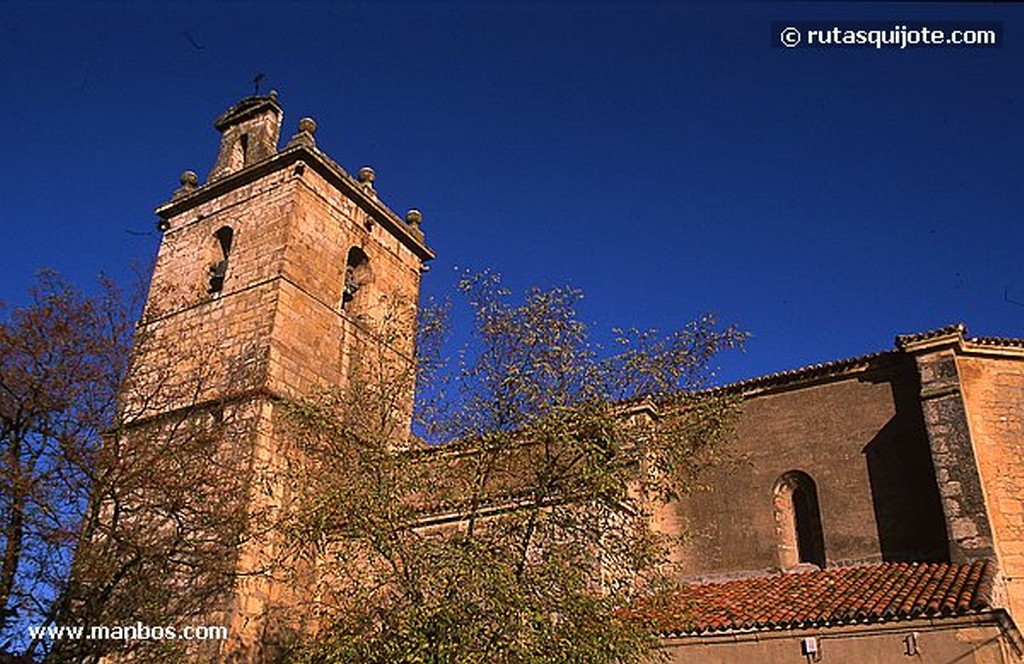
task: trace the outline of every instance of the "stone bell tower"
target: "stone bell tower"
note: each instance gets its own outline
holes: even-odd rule
[[[378,343],[371,326],[385,298],[416,305],[424,263],[434,257],[420,229],[421,214],[414,209],[400,217],[382,202],[374,189],[374,170],[362,167],[355,178],[316,147],[316,122],[304,117],[282,150],[277,149],[283,113],[275,92],[243,99],[214,121],[221,136],[219,152],[205,184],[191,171],[184,172],[171,200],[156,209],[162,238],[140,331],[150,341],[135,354],[136,366],[171,367],[181,378],[200,370],[205,378],[181,403],[162,402],[158,409],[199,409],[214,403],[220,418],[240,417],[250,424],[231,437],[229,444],[251,460],[253,504],[271,504],[282,496],[259,477],[260,469],[273,466],[282,446],[275,432],[275,413],[282,402],[324,387],[343,387],[354,355],[367,344]],[[253,652],[264,637],[259,616],[276,600],[274,584],[254,578],[240,582],[224,613],[233,641],[225,651]],[[242,571],[259,568],[270,543],[245,544],[239,555]],[[234,655],[240,661],[256,661],[259,655]],[[411,347],[393,349],[405,354]]]
[[[307,394],[312,387],[342,384],[345,350],[360,334],[383,296],[416,303],[423,264],[434,257],[419,227],[421,216],[415,209],[400,218],[380,200],[374,188],[375,174],[371,168],[361,168],[355,178],[315,146],[316,122],[304,117],[282,151],[277,148],[283,113],[275,94],[244,98],[214,122],[222,137],[218,156],[205,184],[194,173],[186,170],[172,200],[156,209],[163,236],[151,285],[146,318],[195,341],[202,339],[210,349],[241,350],[267,361],[263,387],[274,395]]]

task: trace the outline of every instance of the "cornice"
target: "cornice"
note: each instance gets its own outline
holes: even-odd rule
[[[294,165],[308,166],[358,205],[422,260],[427,261],[435,258],[435,253],[425,244],[422,232],[413,228],[339,165],[318,149],[304,145],[294,145],[269,158],[183,194],[156,208],[155,212],[161,219],[160,227],[164,230],[170,229],[169,220],[207,202],[268,175]]]

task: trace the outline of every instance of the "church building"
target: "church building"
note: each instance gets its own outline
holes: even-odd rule
[[[899,336],[891,350],[789,371],[716,388],[743,397],[730,463],[713,470],[706,490],[654,510],[653,528],[692,534],[671,553],[682,583],[674,595],[638,608],[657,622],[669,658],[678,662],[1020,662],[1024,645],[1016,626],[1024,613],[1024,339],[969,337],[963,324],[929,332]],[[186,170],[171,200],[157,208],[162,237],[141,331],[158,341],[134,361],[185,367],[196,360],[175,356],[177,339],[210,349],[203,363],[211,378],[188,407],[208,407],[251,423],[236,444],[251,451],[256,475],[277,463],[281,441],[276,428],[278,402],[326,386],[345,386],[353,355],[375,341],[368,329],[382,295],[417,302],[421,275],[435,254],[425,241],[418,210],[396,214],[378,197],[372,168],[351,174],[316,147],[316,122],[304,117],[281,148],[282,108],[274,94],[244,98],[215,121],[222,142],[206,181]],[[257,653],[267,627],[260,619],[269,603],[286,600],[287,591],[254,574],[243,579],[225,614],[237,653]],[[267,552],[264,544],[240,552],[242,571],[259,569]],[[254,505],[282,500],[276,488],[253,493]],[[244,381],[230,378],[244,368]]]
[[[675,661],[801,661],[878,662],[992,662],[1019,661],[1024,651],[1015,622],[1024,616],[1024,419],[1024,339],[970,338],[961,324],[923,333],[897,336],[894,350],[792,370],[723,387],[744,397],[733,447],[738,460],[712,471],[711,489],[661,509],[660,527],[694,534],[674,555],[685,583],[671,601],[651,610],[662,626]]]

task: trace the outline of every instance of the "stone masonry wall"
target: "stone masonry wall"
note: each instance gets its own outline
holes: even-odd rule
[[[921,664],[1004,664],[1021,661],[1010,636],[992,619],[987,616],[945,623],[918,621],[879,626],[835,627],[817,630],[781,630],[672,639],[666,641],[664,650],[672,664],[699,662],[711,664],[794,664],[818,660],[802,655],[802,639],[810,637],[816,638],[820,661],[865,664],[878,664],[894,662],[913,662]]]
[[[957,359],[967,416],[987,505],[994,543],[1009,600],[1011,612],[1019,622],[1024,618],[1024,356],[1001,357],[960,355]]]
[[[418,299],[421,262],[418,257],[353,202],[308,168],[297,182],[295,205],[291,211],[281,270],[282,279],[270,359],[272,389],[283,394],[307,394],[317,387],[343,384],[350,358],[346,356],[378,331],[383,315],[382,298],[403,303],[410,314]],[[369,257],[371,279],[362,284],[351,306],[343,312],[342,301],[347,253],[353,247],[361,247]],[[396,353],[409,354],[414,333],[412,316],[407,316],[402,323],[407,327],[398,334]]]
[[[655,520],[664,531],[689,533],[689,540],[675,552],[683,577],[710,577],[779,568],[779,533],[773,506],[773,486],[784,473],[794,470],[806,472],[816,483],[825,545],[826,565],[838,562],[945,558],[945,532],[930,467],[927,443],[916,406],[916,386],[912,364],[903,364],[823,384],[802,386],[750,396],[744,400],[733,444],[725,451],[739,460],[716,469],[707,480],[709,487],[661,510]]]
[[[279,292],[277,286],[287,233],[287,224],[295,195],[287,173],[277,172],[172,217],[160,247],[136,349],[135,365],[158,381],[162,374],[172,372],[178,381],[194,381],[201,373],[203,386],[199,393],[188,397],[197,402],[263,386]],[[233,228],[234,236],[225,280],[220,293],[210,293],[210,267],[223,256],[215,232],[224,225]],[[168,410],[174,405],[162,404],[161,409]]]
[[[915,355],[921,386],[921,406],[932,454],[932,459],[948,530],[951,560],[961,562],[992,557],[994,553],[986,506],[966,414],[955,353],[952,348],[940,349]]]

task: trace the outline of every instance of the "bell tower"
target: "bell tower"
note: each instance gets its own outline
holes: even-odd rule
[[[376,194],[374,169],[363,167],[355,178],[315,146],[316,122],[304,117],[283,150],[276,149],[283,113],[275,94],[244,98],[214,122],[221,135],[219,154],[206,182],[201,185],[195,173],[186,170],[172,200],[156,209],[163,234],[147,302],[144,325],[159,325],[163,334],[204,342],[208,348],[237,353],[243,350],[267,364],[261,387],[278,396],[306,394],[315,387],[342,385],[346,351],[363,335],[382,297],[414,304],[418,299],[420,275],[434,255],[425,243],[416,209],[399,218]]]
[[[252,475],[249,503],[256,508],[273,506],[283,493],[262,475],[279,462],[283,443],[275,425],[282,403],[326,387],[344,387],[351,362],[368,344],[381,343],[372,328],[385,300],[416,305],[424,263],[434,257],[420,229],[421,214],[414,209],[399,217],[376,195],[374,170],[364,167],[353,176],[316,147],[316,122],[304,117],[282,150],[278,148],[283,112],[275,93],[244,98],[214,121],[221,138],[217,159],[204,184],[192,170],[183,173],[171,200],[156,209],[163,235],[139,332],[148,342],[136,350],[135,365],[181,382],[200,371],[204,381],[176,404],[164,400],[140,422],[175,409],[216,410],[218,418],[247,422],[225,443],[246,459]],[[256,652],[265,636],[261,617],[281,594],[271,581],[244,575],[223,611],[232,638],[219,656],[231,650],[235,661],[260,661]],[[239,550],[240,572],[254,571],[264,564],[274,544],[256,539]],[[411,345],[392,351],[411,353]]]

